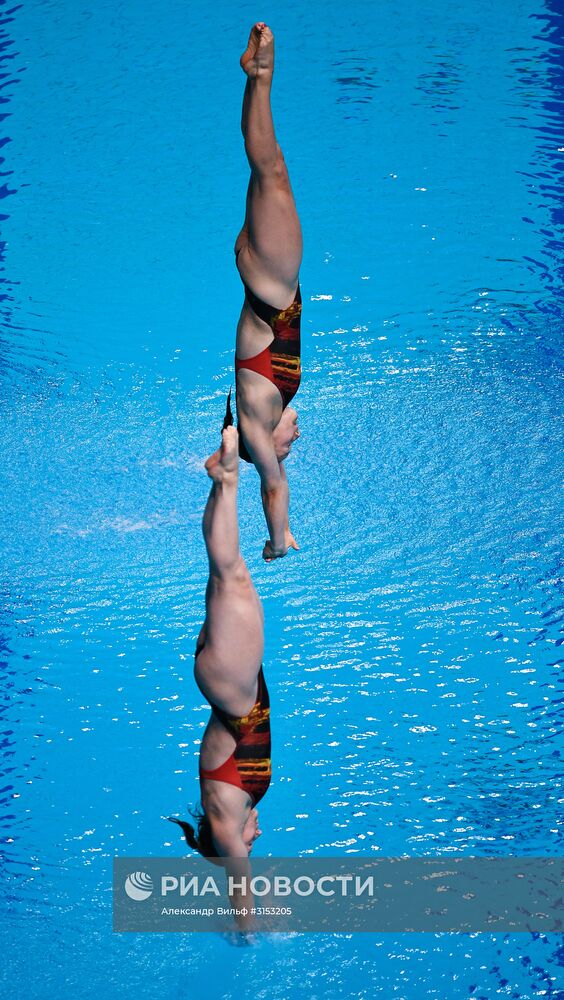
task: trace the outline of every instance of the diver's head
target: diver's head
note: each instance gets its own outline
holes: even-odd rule
[[[280,462],[287,458],[290,452],[292,444],[301,435],[298,426],[298,416],[296,410],[289,406],[284,409],[280,420],[273,432],[272,438],[274,445],[277,459]]]
[[[255,841],[262,835],[258,822],[258,812],[256,808],[252,808],[250,812],[243,829],[242,838],[249,855],[250,854]]]
[[[188,845],[206,859],[220,858],[214,838],[214,830],[204,810],[193,810],[192,815],[196,824],[196,828],[187,822],[170,817],[168,818],[181,827]],[[258,824],[258,812],[254,807],[250,812],[245,822],[242,833],[242,839],[248,854],[250,854],[254,843],[262,833]],[[220,837],[221,822],[214,820],[215,836]]]

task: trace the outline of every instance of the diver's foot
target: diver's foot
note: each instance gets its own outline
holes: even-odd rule
[[[249,78],[272,78],[274,66],[274,39],[271,29],[263,22],[257,22],[251,30],[247,47],[240,60],[240,65]]]
[[[238,443],[238,433],[235,427],[229,426],[223,430],[221,447],[209,457],[205,464],[206,471],[212,480],[217,483],[230,482],[237,482],[239,460]]]

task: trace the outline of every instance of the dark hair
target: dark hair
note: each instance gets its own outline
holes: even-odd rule
[[[212,834],[211,825],[203,809],[195,808],[189,812],[195,821],[197,828],[197,832],[191,824],[173,817],[167,817],[173,822],[180,826],[183,831],[187,844],[194,850],[201,854],[204,858],[213,858],[219,856],[214,843]]]
[[[222,430],[224,430],[230,426],[234,426],[234,419],[231,404],[232,391],[230,387],[226,402],[226,408]],[[244,442],[241,432],[239,430],[239,439],[238,443],[239,453],[239,457],[247,463],[253,464],[253,460]]]

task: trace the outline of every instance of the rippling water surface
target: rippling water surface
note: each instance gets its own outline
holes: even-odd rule
[[[241,294],[231,250],[242,216],[247,171],[238,126],[242,79],[237,62],[248,26],[260,14],[271,21],[279,42],[274,111],[304,225],[304,366],[298,403],[303,434],[289,464],[294,527],[302,552],[270,567],[259,558],[264,535],[255,473],[243,468],[240,498],[243,550],[265,605],[266,662],[273,709],[274,780],[261,809],[261,853],[279,855],[561,854],[561,502],[562,160],[564,155],[562,17],[555,0],[420,6],[352,3],[275,4],[271,10],[197,3],[30,3],[0,6],[3,128],[1,320],[3,592],[2,641],[2,866],[8,911],[1,934],[8,996],[273,997],[563,997],[561,941],[554,936],[316,935],[269,939],[242,951],[213,936],[111,934],[111,867],[114,854],[177,855],[183,847],[162,817],[197,801],[197,752],[208,711],[191,678],[193,647],[202,616],[206,566],[199,524],[208,485],[202,462],[217,443]]]

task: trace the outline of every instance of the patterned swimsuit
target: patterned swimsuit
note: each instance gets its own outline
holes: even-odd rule
[[[301,375],[300,342],[300,325],[302,306],[301,293],[299,283],[294,300],[285,310],[278,310],[262,301],[245,285],[246,299],[257,316],[268,325],[274,334],[274,338],[270,345],[257,355],[246,359],[235,358],[235,367],[236,373],[243,369],[254,371],[264,376],[276,386],[281,393],[284,409],[298,392]]]
[[[261,666],[257,680],[257,695],[255,703],[248,714],[242,717],[232,716],[211,702],[212,711],[233,737],[236,743],[235,749],[225,762],[215,769],[207,770],[200,767],[200,780],[206,779],[226,782],[240,788],[249,794],[254,806],[263,798],[270,784],[271,774],[270,705],[268,691]]]
[[[254,371],[268,379],[279,390],[284,409],[298,392],[301,377],[300,332],[302,305],[301,292],[299,282],[293,302],[284,310],[279,310],[260,299],[245,285],[246,300],[255,313],[273,332],[274,338],[270,345],[253,357],[245,359],[235,358],[236,383],[238,372],[242,369]],[[240,433],[239,449],[240,457],[248,462],[253,462]]]

